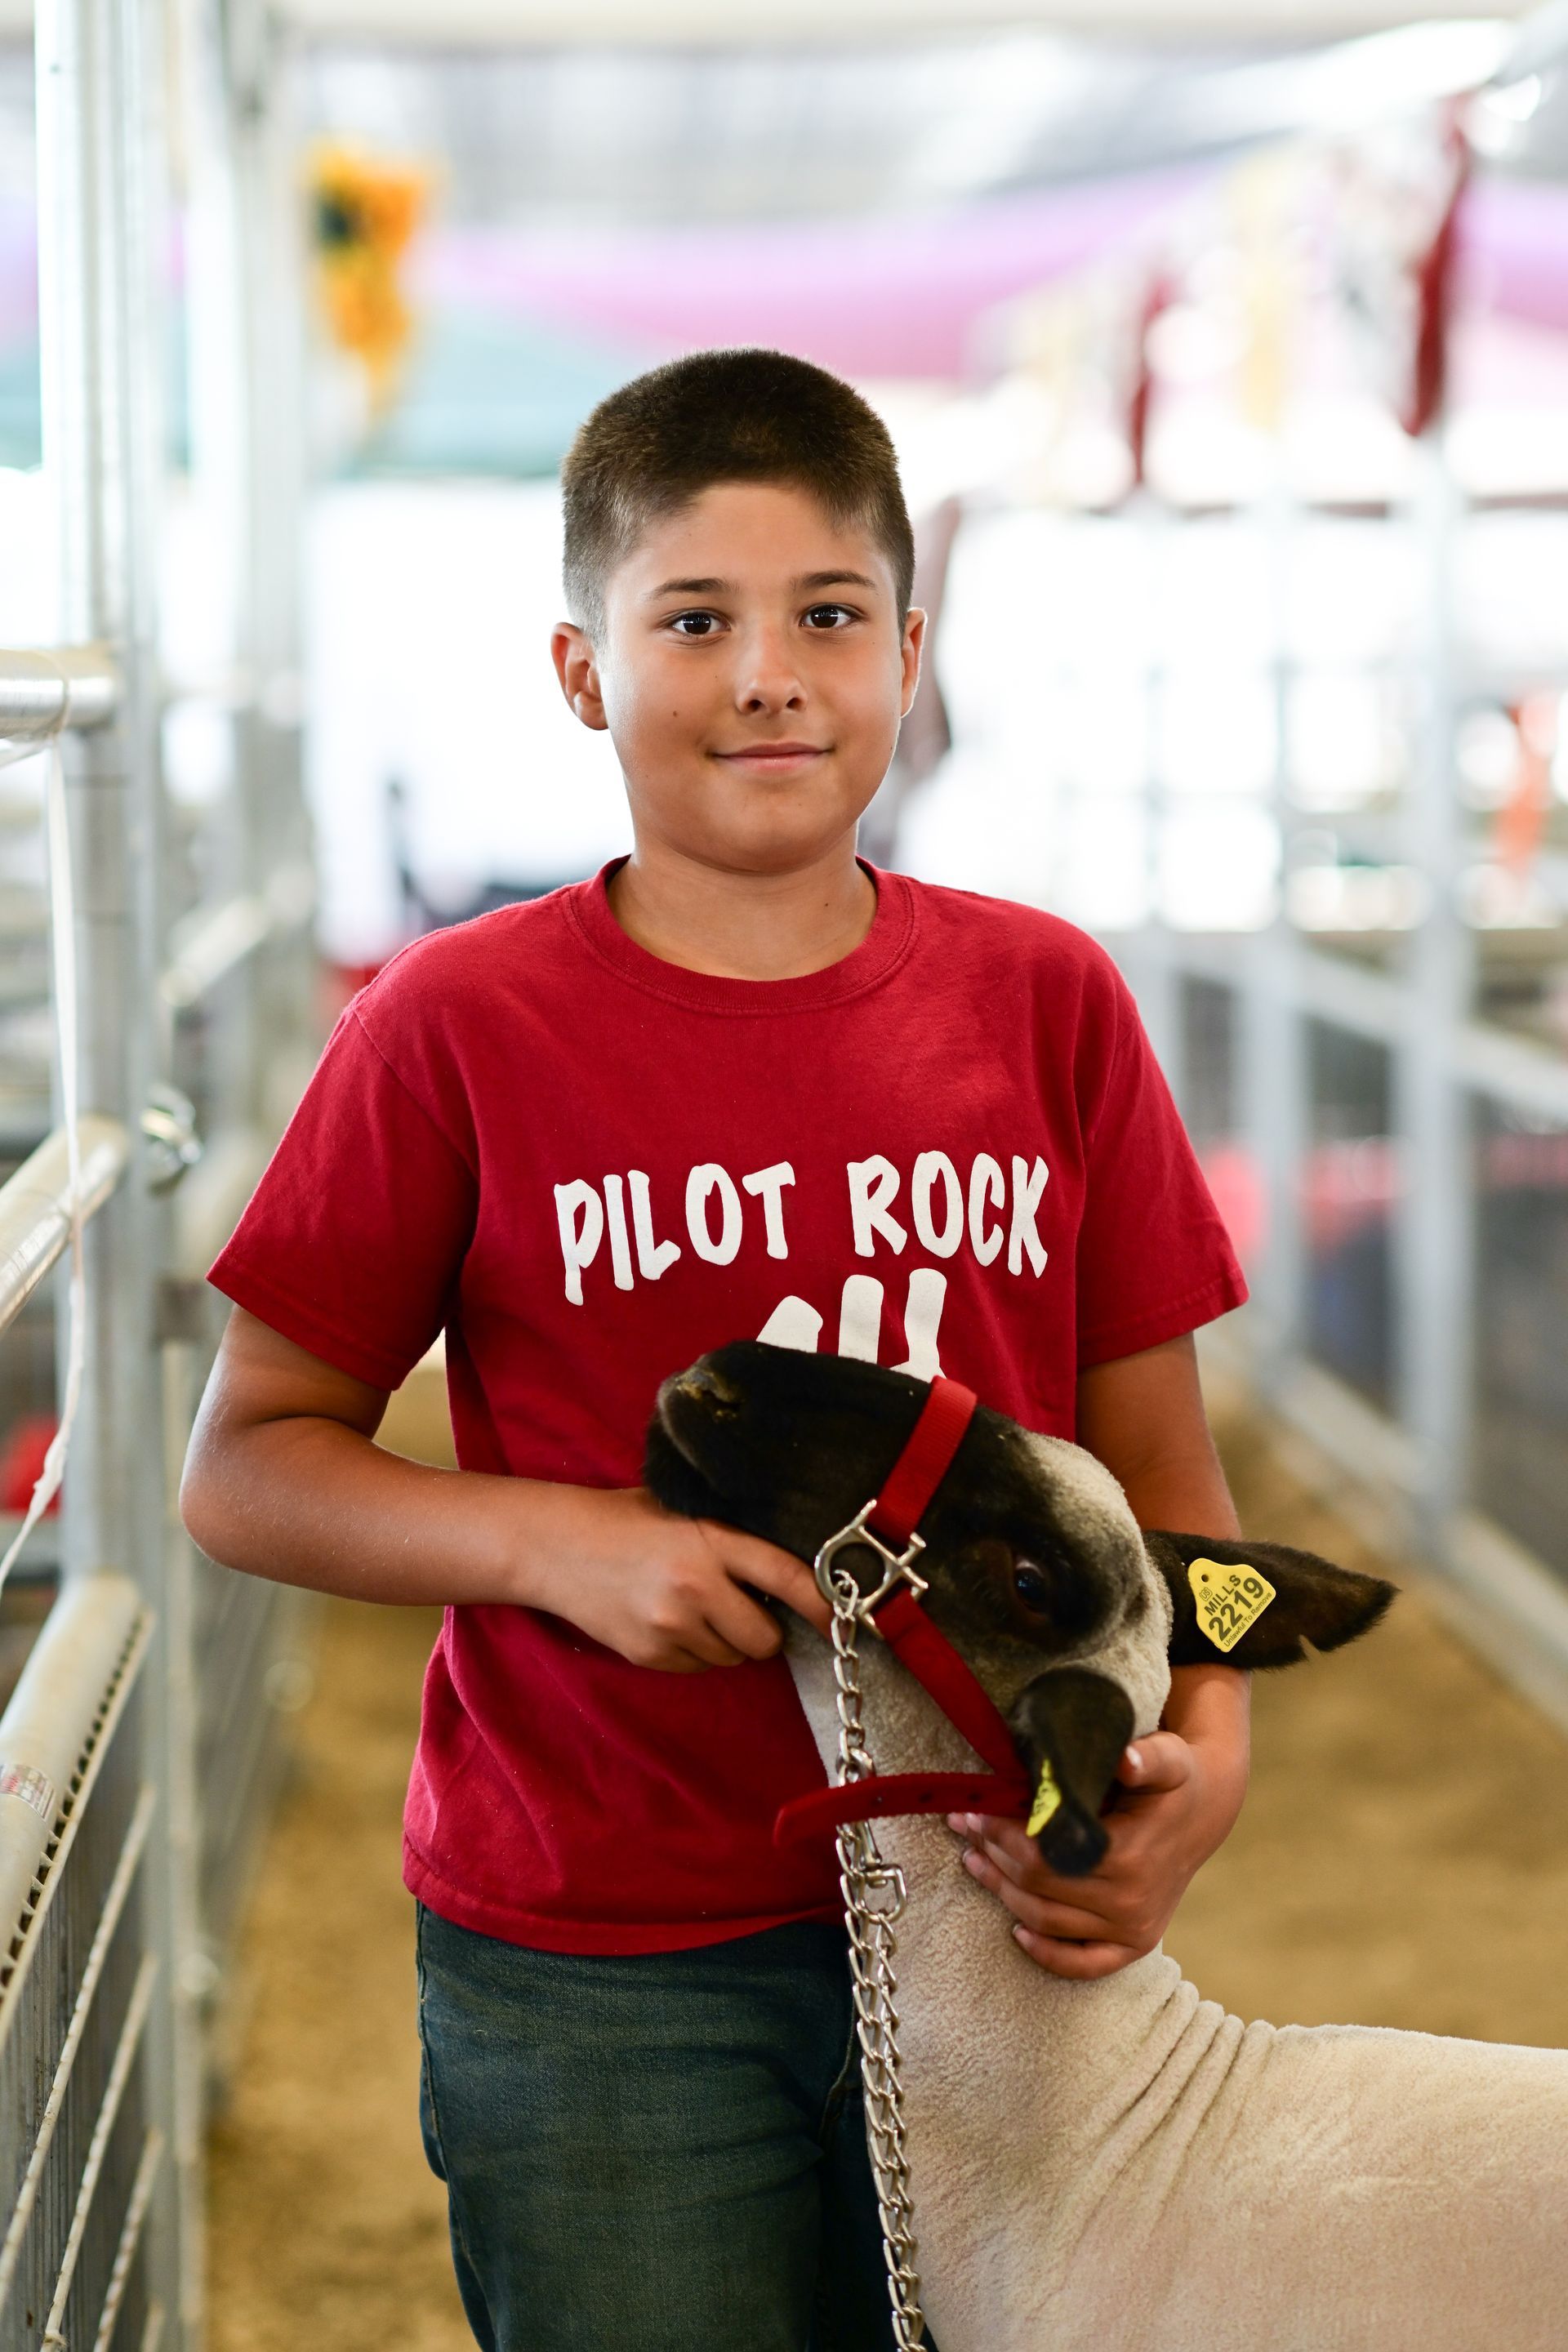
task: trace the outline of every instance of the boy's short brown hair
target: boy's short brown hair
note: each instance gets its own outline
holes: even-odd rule
[[[747,348],[700,352],[654,369],[623,386],[595,407],[579,430],[563,465],[564,582],[570,611],[592,636],[602,625],[604,583],[652,520],[677,511],[713,484],[741,481],[785,483],[813,494],[834,521],[858,523],[887,556],[894,572],[900,628],[912,593],[915,548],[890,437],[881,419],[848,384],[816,365],[781,352]]]

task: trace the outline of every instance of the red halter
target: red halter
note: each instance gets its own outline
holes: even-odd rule
[[[1004,1719],[963,1660],[921,1609],[919,1596],[928,1589],[912,1566],[923,1544],[915,1530],[946,1474],[977,1405],[975,1395],[963,1384],[937,1375],[913,1429],[877,1497],[823,1546],[816,1561],[818,1582],[826,1591],[826,1572],[839,1549],[859,1548],[877,1552],[888,1569],[881,1584],[861,1603],[861,1619],[879,1633],[992,1769],[991,1773],[926,1773],[879,1775],[811,1791],[784,1804],[774,1822],[774,1843],[784,1846],[851,1820],[970,1811],[1018,1817],[1028,1813],[1031,1791]]]

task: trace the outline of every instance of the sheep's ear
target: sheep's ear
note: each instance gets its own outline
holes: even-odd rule
[[[1228,1664],[1239,1669],[1268,1669],[1301,1662],[1307,1643],[1319,1652],[1338,1649],[1369,1630],[1384,1613],[1397,1588],[1381,1580],[1342,1569],[1313,1554],[1270,1542],[1237,1541],[1150,1530],[1143,1538],[1150,1559],[1168,1585],[1175,1615],[1169,1654],[1172,1664]],[[1201,1622],[1189,1571],[1194,1562],[1205,1559],[1225,1570],[1254,1570],[1274,1589],[1274,1594],[1229,1648],[1221,1648]]]
[[[1006,1721],[1026,1764],[1036,1796],[1030,1826],[1047,1866],[1063,1875],[1082,1876],[1098,1866],[1109,1842],[1099,1814],[1133,1729],[1134,1715],[1131,1699],[1119,1685],[1088,1669],[1068,1666],[1047,1671],[1026,1685],[1010,1709]]]

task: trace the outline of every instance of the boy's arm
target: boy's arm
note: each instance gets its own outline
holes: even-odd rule
[[[741,1532],[667,1514],[643,1488],[599,1489],[422,1466],[374,1445],[387,1394],[315,1357],[241,1308],[233,1312],[194,1430],[180,1500],[191,1536],[214,1559],[273,1580],[377,1602],[521,1603],[553,1612],[637,1664],[683,1673],[773,1654],[783,1639],[778,1622],[747,1587],[779,1598],[826,1631],[827,1614],[809,1570],[787,1553]]]
[[[1249,1677],[1219,1664],[1175,1668],[1161,1729],[1131,1747],[1118,1777],[1125,1792],[1108,1822],[1110,1848],[1099,1868],[1086,1879],[1063,1879],[1048,1871],[1020,1824],[987,1817],[952,1816],[949,1822],[969,1841],[964,1865],[1000,1897],[1017,1920],[1015,1932],[1023,1948],[1054,1974],[1085,1979],[1110,1974],[1158,1944],[1193,1874],[1226,1837],[1242,1807],[1248,1765]],[[1188,1336],[1130,1357],[1090,1368],[1079,1377],[1078,1438],[1119,1477],[1139,1524],[1226,1538],[1241,1532],[1205,1416],[1193,1340]]]

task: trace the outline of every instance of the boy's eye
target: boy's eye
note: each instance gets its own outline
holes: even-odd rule
[[[824,604],[809,608],[804,617],[807,625],[815,630],[831,631],[857,617],[850,607],[837,604]]]
[[[672,617],[668,625],[674,632],[691,638],[703,638],[716,631],[720,625],[718,616],[710,612],[697,611],[679,614]]]

